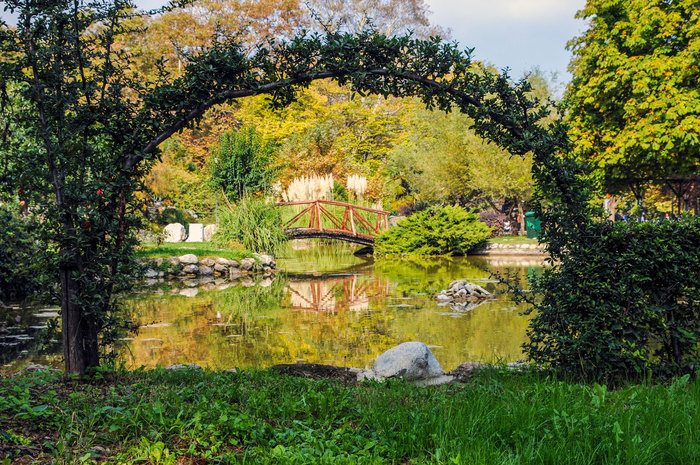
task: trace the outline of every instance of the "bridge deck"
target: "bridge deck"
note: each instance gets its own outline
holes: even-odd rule
[[[305,207],[284,225],[284,231],[291,239],[304,238],[313,238],[341,240],[370,246],[374,244],[374,237],[388,228],[388,216],[389,212],[341,202],[322,200],[311,200],[276,204],[280,207],[295,206],[301,206]],[[328,207],[330,206],[343,207],[343,212],[341,216],[337,216]],[[306,223],[309,227],[298,227],[302,221]]]
[[[370,235],[359,233],[354,234],[350,231],[335,229],[325,229],[321,230],[310,228],[292,228],[288,229],[285,229],[285,233],[292,239],[304,239],[308,238],[317,239],[330,239],[341,240],[370,246],[374,244],[374,237]]]

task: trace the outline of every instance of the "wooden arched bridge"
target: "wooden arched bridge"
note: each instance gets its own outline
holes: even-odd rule
[[[322,200],[310,200],[308,201],[301,201],[278,203],[277,206],[283,208],[293,208],[300,211],[288,221],[284,223],[284,231],[291,239],[308,238],[336,239],[370,246],[374,244],[375,236],[389,228],[388,218],[389,212],[336,201]]]

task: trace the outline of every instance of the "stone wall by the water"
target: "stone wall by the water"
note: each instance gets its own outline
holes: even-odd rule
[[[154,278],[212,276],[234,277],[244,274],[258,272],[268,273],[276,270],[276,262],[272,256],[265,254],[253,254],[254,258],[244,258],[239,261],[222,257],[206,257],[201,259],[193,254],[187,254],[177,257],[158,258],[136,261],[142,268],[142,276],[146,278]]]

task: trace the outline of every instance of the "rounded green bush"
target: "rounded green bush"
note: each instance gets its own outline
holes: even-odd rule
[[[440,208],[432,208],[415,214],[400,221],[397,225],[376,238],[375,243],[375,253],[382,255],[404,254],[415,255],[464,255],[490,237],[491,230],[487,225],[479,220],[477,214],[458,206],[447,206]]]

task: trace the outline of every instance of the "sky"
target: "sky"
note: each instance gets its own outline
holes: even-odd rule
[[[432,12],[429,18],[432,23],[451,30],[451,38],[464,48],[474,48],[473,58],[501,68],[509,67],[511,77],[516,79],[536,67],[548,74],[555,73],[560,91],[572,79],[566,68],[572,55],[566,49],[567,42],[585,30],[585,22],[573,18],[575,13],[585,6],[585,0],[424,0]],[[163,0],[135,0],[143,8],[155,8],[167,2]],[[0,12],[0,16],[7,19],[7,14]]]
[[[473,57],[493,65],[500,69],[508,67],[513,78],[520,78],[526,72],[538,67],[546,73],[556,73],[559,83],[564,85],[572,78],[566,70],[572,55],[566,49],[567,41],[580,34],[586,29],[586,22],[574,18],[576,12],[585,6],[585,0],[425,0],[434,14],[429,17],[432,23],[451,29],[451,37],[464,47],[474,48]]]

